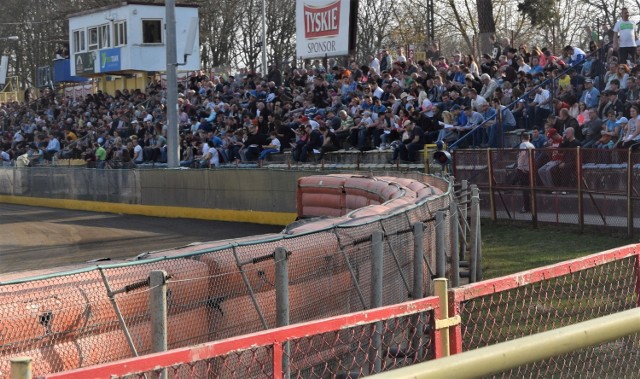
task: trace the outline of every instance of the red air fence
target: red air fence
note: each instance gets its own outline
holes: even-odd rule
[[[440,357],[439,342],[447,329],[436,330],[436,319],[442,318],[438,296],[276,329],[103,365],[50,375],[45,378],[134,378],[153,377],[166,368],[169,378],[215,377],[228,378],[262,378],[281,377],[287,366],[292,378],[358,377]],[[640,300],[640,245],[630,245],[562,263],[452,289],[448,292],[450,316],[460,315],[461,323],[450,328],[448,332],[451,339],[450,353],[454,354],[545,331],[637,307]],[[574,352],[525,366],[503,373],[496,377],[628,377],[637,376],[640,369],[639,336],[630,336],[612,342]]]

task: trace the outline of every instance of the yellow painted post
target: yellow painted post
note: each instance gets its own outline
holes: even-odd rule
[[[32,358],[28,357],[17,357],[11,359],[11,368],[10,379],[32,379]]]
[[[434,289],[435,295],[439,297],[440,318],[436,320],[436,331],[440,333],[439,346],[442,357],[448,357],[450,354],[449,326],[456,325],[450,321],[449,317],[447,278],[438,278],[434,280]]]
[[[374,375],[369,378],[385,379],[477,378],[500,373],[507,370],[531,363],[540,361],[584,348],[598,345],[640,332],[640,307],[560,328],[468,351],[451,356],[420,363]],[[637,372],[633,372],[633,377],[637,376]]]

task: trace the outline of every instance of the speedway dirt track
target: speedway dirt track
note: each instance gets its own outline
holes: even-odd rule
[[[57,267],[102,258],[120,259],[131,258],[140,253],[185,245],[189,243],[233,238],[281,231],[284,227],[278,226],[184,219],[174,219],[68,210],[7,204],[0,204],[0,274],[17,271]]]

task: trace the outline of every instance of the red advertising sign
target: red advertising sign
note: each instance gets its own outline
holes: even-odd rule
[[[304,28],[305,38],[315,38],[331,36],[336,36],[339,34],[340,22],[340,2],[339,0],[327,5],[321,6],[315,6],[304,5]]]

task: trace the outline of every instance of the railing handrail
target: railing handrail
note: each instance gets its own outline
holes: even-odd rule
[[[272,329],[195,346],[180,348],[164,352],[151,354],[79,369],[63,372],[45,375],[46,379],[62,378],[67,379],[81,379],[99,377],[123,376],[135,372],[153,371],[159,367],[169,367],[175,365],[212,358],[236,351],[241,351],[264,346],[281,345],[292,340],[306,337],[312,334],[319,334],[332,332],[394,318],[406,316],[433,310],[439,310],[439,297],[434,296],[426,298],[364,311]]]
[[[447,377],[464,378],[470,378],[483,377],[515,368],[527,364],[539,361],[588,347],[597,345],[640,332],[640,307],[628,310],[556,329],[505,342],[500,343],[455,355],[402,368],[371,376],[371,378],[381,379],[390,378],[398,379],[421,378],[443,378]]]

